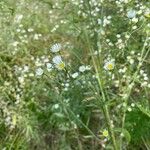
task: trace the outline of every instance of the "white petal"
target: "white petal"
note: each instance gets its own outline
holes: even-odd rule
[[[56,55],[58,56],[55,56],[52,60],[54,64],[60,64],[62,61],[62,59],[60,55]]]
[[[57,43],[53,45],[50,50],[51,50],[51,52],[55,53],[60,51],[61,47],[61,44]]]
[[[50,71],[51,71],[53,67],[51,63],[47,63],[46,66],[47,66],[47,70]]]
[[[129,10],[127,13],[127,17],[131,19],[135,17],[136,15],[136,11],[134,10]]]
[[[37,70],[36,68],[36,74],[37,76],[41,76],[44,72],[42,68],[38,68]]]

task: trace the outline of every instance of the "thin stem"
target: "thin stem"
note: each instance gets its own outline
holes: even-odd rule
[[[122,131],[125,125],[125,122],[127,109],[128,101],[131,94],[131,92],[134,86],[134,82],[135,82],[137,76],[141,66],[142,65],[150,50],[149,48],[145,55],[144,57],[144,55],[146,44],[146,43],[148,39],[148,35],[145,41],[142,49],[141,56],[140,60],[141,60],[138,65],[137,68],[136,72],[134,74],[132,79],[132,83],[130,84],[132,84],[131,88],[128,88],[127,90],[127,94],[128,94],[125,99],[124,102],[125,100],[125,104],[126,108],[124,110],[122,120]],[[121,140],[120,138],[121,142],[120,146],[122,147],[122,137]]]
[[[142,50],[141,59],[141,63],[140,61],[137,67],[137,69],[133,76],[133,79],[131,84],[133,85],[136,79],[138,73],[142,64],[147,56],[150,50],[149,48],[147,52],[145,55],[146,56],[143,56],[144,54],[146,44],[147,40],[148,39],[146,39],[143,46]],[[129,89],[127,90],[129,90],[128,93],[128,94],[125,100],[125,104],[127,105],[129,97],[131,93],[133,86]],[[125,109],[124,112],[122,123],[122,129],[124,126],[126,114],[126,110],[128,109]]]
[[[103,107],[102,105],[104,116],[105,116],[105,120],[106,120],[109,133],[113,144],[114,150],[118,150],[115,137],[114,132],[111,125],[111,121],[108,108],[105,102],[106,102],[106,98],[103,88],[100,75],[98,70],[98,66],[95,57],[92,55],[90,56],[92,56],[92,60],[96,74],[96,78],[97,78],[101,94],[102,94],[102,99]],[[93,54],[93,49],[91,47],[90,42],[86,33],[87,32],[84,32],[85,34],[88,45],[89,50],[91,54]]]

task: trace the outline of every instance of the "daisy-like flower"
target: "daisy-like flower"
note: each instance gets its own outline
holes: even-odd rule
[[[56,55],[58,56],[55,56],[52,60],[55,65],[57,69],[62,70],[65,68],[65,64],[62,60],[61,56],[60,55]]]
[[[46,65],[48,72],[52,70],[53,67],[51,63],[47,63]]]
[[[61,44],[59,43],[54,44],[51,48],[50,47],[51,52],[55,53],[60,51],[61,47]]]
[[[104,137],[108,137],[109,135],[107,130],[105,129],[102,133]]]
[[[104,68],[105,70],[109,70],[109,71],[114,69],[114,65],[115,65],[113,61],[109,61],[105,63]]]
[[[38,68],[37,70],[36,68],[36,76],[41,76],[44,72],[42,68]]]
[[[134,18],[136,15],[136,11],[131,9],[131,11],[130,9],[127,13],[127,17],[130,19]]]

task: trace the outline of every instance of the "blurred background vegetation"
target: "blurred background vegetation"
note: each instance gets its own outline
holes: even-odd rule
[[[150,3],[145,0],[140,1],[132,0],[128,2],[105,0],[101,2],[94,0],[77,1],[72,0],[2,0],[0,3],[0,100],[0,149],[5,150],[84,150],[113,149],[110,137],[104,137],[103,132],[106,128],[106,124],[101,106],[98,95],[99,90],[93,69],[84,73],[80,73],[79,79],[67,79],[63,71],[55,71],[51,73],[45,70],[49,77],[43,75],[40,78],[35,75],[35,70],[39,67],[45,67],[47,62],[49,62],[53,56],[50,52],[50,47],[55,43],[61,43],[63,47],[61,54],[65,60],[69,73],[74,73],[82,65],[92,65],[91,56],[92,54],[87,51],[90,44],[95,51],[95,54],[99,53],[97,46],[97,42],[101,42],[102,51],[100,51],[101,62],[100,63],[101,70],[104,70],[102,61],[110,57],[114,58],[116,67],[114,71],[115,79],[104,71],[101,72],[105,91],[107,91],[107,97],[111,100],[106,102],[111,112],[112,126],[115,126],[114,130],[118,139],[120,138],[121,134],[119,127],[122,119],[122,110],[124,102],[122,96],[127,89],[138,64],[138,58],[141,54],[145,42],[144,60],[136,79],[134,88],[133,88],[129,97],[129,103],[127,109],[125,128],[123,132],[124,136],[123,141],[124,145],[123,149],[136,150],[150,150],[150,91],[149,77],[150,73],[149,65],[150,61],[149,48],[149,43],[150,17],[144,15],[149,9]],[[138,22],[132,21],[126,16],[127,12],[131,8],[137,11]],[[125,67],[127,71],[123,74],[119,74],[119,69]],[[86,41],[85,30],[90,40]],[[101,28],[101,21],[106,24]],[[98,34],[101,34],[100,39],[98,39]],[[65,87],[68,82],[69,88]],[[129,82],[125,80],[129,78]],[[115,85],[119,82],[119,85]]]

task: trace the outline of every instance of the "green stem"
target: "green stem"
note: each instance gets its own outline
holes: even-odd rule
[[[105,110],[104,114],[105,112],[105,117],[107,124],[109,133],[112,140],[113,145],[114,149],[114,150],[118,150],[118,149],[115,137],[111,124],[111,122],[108,108],[105,104],[104,107],[104,112]]]
[[[109,110],[105,102],[106,102],[106,97],[103,90],[101,81],[100,76],[97,77],[99,85],[103,100],[103,107],[102,105],[104,114],[106,120],[109,133],[112,140],[113,145],[114,149],[114,150],[118,150],[115,137],[111,124],[111,118],[110,120]],[[97,73],[97,68],[96,71]],[[97,74],[99,75],[98,72]]]
[[[102,101],[103,107],[102,105],[104,116],[105,116],[105,120],[106,120],[109,133],[113,144],[114,150],[118,150],[116,141],[115,137],[114,132],[111,125],[111,121],[108,108],[105,102],[106,102],[106,98],[105,93],[104,93],[102,84],[100,76],[98,69],[98,65],[97,65],[98,63],[93,55],[92,56],[92,60],[96,74],[96,75],[98,82],[101,94],[102,94]],[[88,47],[90,51],[91,54],[93,54],[93,49],[91,47],[90,42],[86,33],[87,32],[84,32],[85,34],[88,45]]]
[[[145,55],[144,57],[144,55],[146,44],[146,43],[148,39],[148,34],[147,37],[144,43],[141,54],[141,63],[140,61],[137,67],[137,69],[133,76],[132,81],[132,83],[130,84],[134,85],[136,78],[141,67],[141,66],[149,53],[150,49],[149,48]],[[122,123],[122,131],[125,125],[125,123],[127,108],[128,102],[131,92],[133,88],[133,86],[129,89],[128,87],[127,92],[127,96],[124,101],[125,101],[125,106],[126,106],[123,112]],[[122,148],[122,139],[121,137],[120,141],[121,145],[120,143],[120,148]]]

